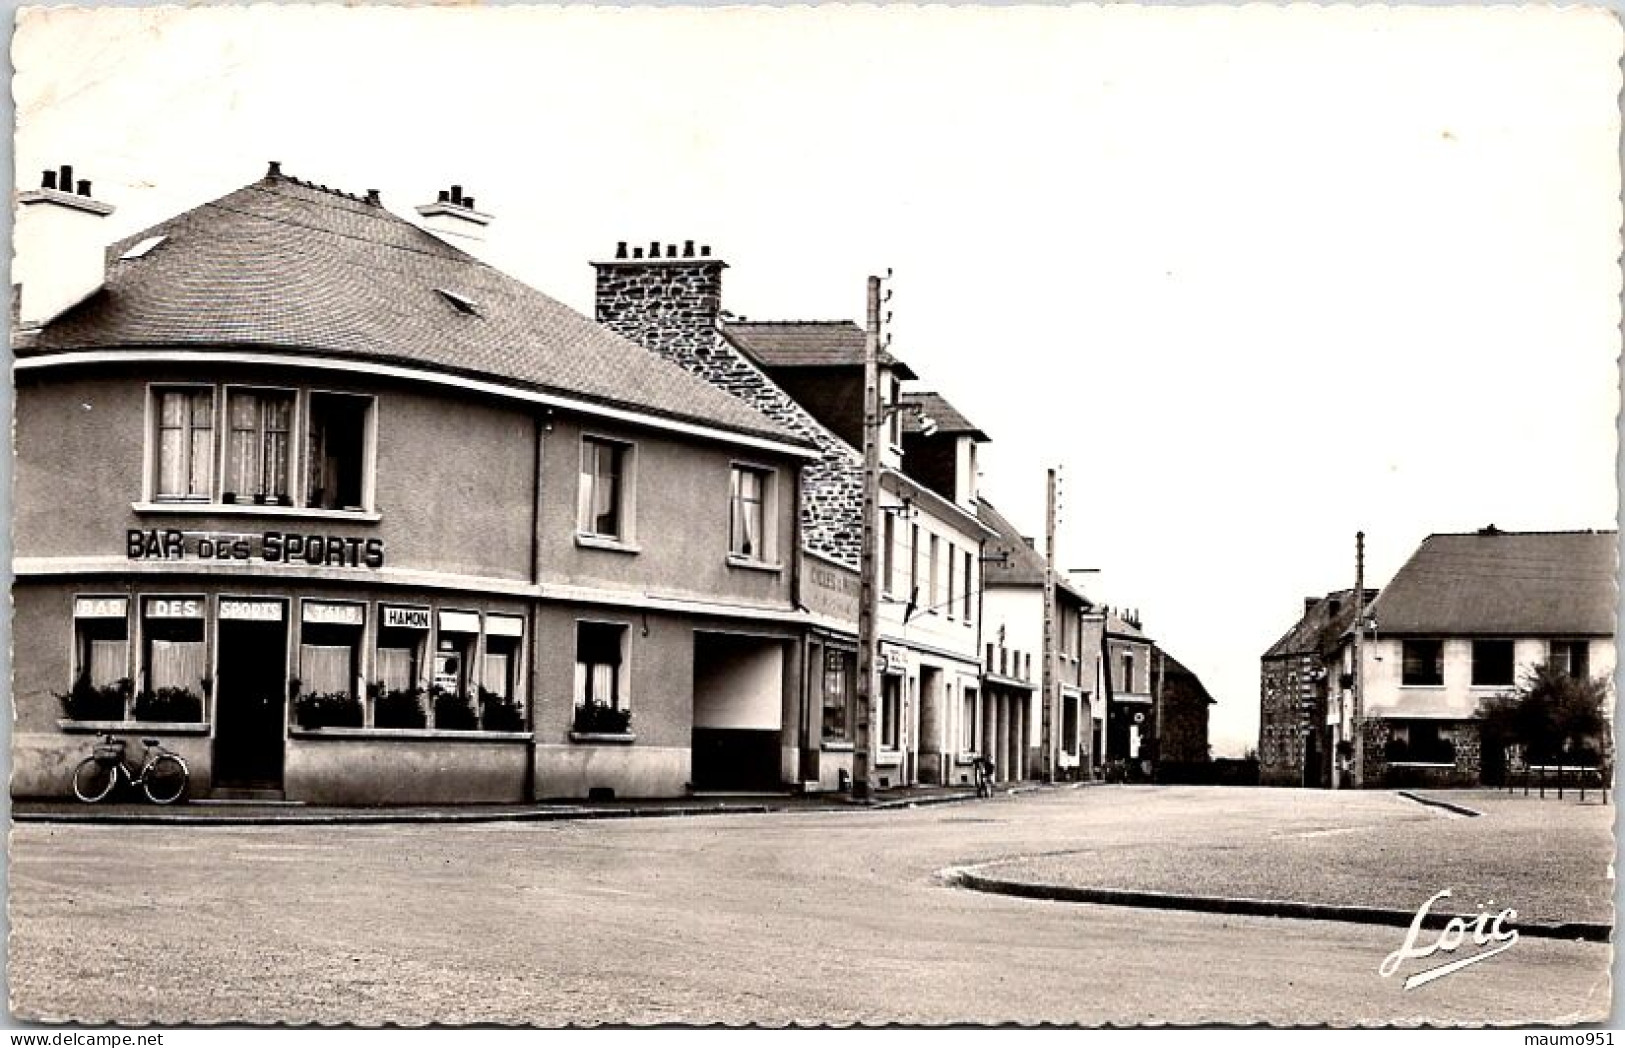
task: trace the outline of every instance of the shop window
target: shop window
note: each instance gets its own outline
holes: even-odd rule
[[[1472,648],[1472,685],[1480,686],[1512,685],[1514,681],[1514,648],[1512,640],[1474,640]]]
[[[356,698],[356,684],[360,668],[360,653],[364,624],[364,612],[361,606],[353,604],[304,601],[302,615],[299,675],[302,693],[339,695],[348,698]]]
[[[154,390],[157,431],[156,448],[156,476],[153,491],[156,499],[179,501],[207,501],[211,499],[214,468],[214,392],[212,388],[181,388]]]
[[[577,626],[574,693],[575,705],[575,731],[588,733],[613,734],[628,731],[630,720],[630,708],[626,676],[626,649],[628,630],[624,624],[579,622]]]
[[[1438,686],[1444,683],[1443,660],[1443,641],[1435,639],[1407,639],[1402,642],[1402,685],[1419,686]]]
[[[468,730],[477,726],[477,715],[472,701],[471,678],[480,632],[479,616],[473,612],[441,611],[439,615],[439,628],[431,675],[432,723],[435,728],[454,730]]]
[[[369,689],[374,727],[423,727],[426,723],[423,691],[425,647],[431,624],[431,612],[425,608],[382,605],[380,609],[380,621],[377,633],[373,683]]]
[[[902,676],[894,674],[884,674],[881,678],[881,694],[880,713],[881,725],[880,736],[882,748],[894,750],[899,749],[900,735]]]
[[[629,473],[630,445],[591,437],[584,437],[581,446],[581,464],[578,497],[578,530],[583,535],[600,538],[625,541],[631,537],[628,526],[630,478]]]
[[[856,669],[856,653],[831,647],[825,649],[823,661],[822,734],[823,741],[848,741],[850,737],[850,711],[855,691]]]
[[[140,689],[135,698],[135,714],[138,719],[174,721],[201,720],[203,700],[208,690],[205,635],[204,602],[201,597],[154,597],[145,599],[143,609]]]
[[[289,477],[291,464],[291,436],[294,396],[291,392],[260,390],[230,390],[227,402],[227,437],[225,501],[264,504],[291,505]]]
[[[306,505],[312,508],[358,511],[364,509],[368,418],[372,404],[371,397],[326,393],[310,393],[308,405],[307,444],[307,482]]]
[[[59,697],[65,717],[75,720],[124,720],[128,712],[128,701],[133,689],[128,667],[129,653],[128,601],[123,597],[77,598],[74,608],[75,651],[72,683],[69,691]]]
[[[729,550],[732,556],[765,562],[773,560],[772,471],[750,467],[734,466],[731,471]]]
[[[1580,679],[1587,679],[1589,675],[1589,642],[1585,640],[1554,640],[1549,643],[1549,665],[1556,672]]]
[[[977,738],[979,722],[978,711],[978,690],[967,686],[963,691],[962,702],[960,750],[966,753],[978,753]]]
[[[522,731],[524,727],[524,712],[520,694],[520,654],[523,635],[523,620],[516,616],[492,615],[487,617],[487,632],[482,660],[480,702],[481,727],[494,731]]]

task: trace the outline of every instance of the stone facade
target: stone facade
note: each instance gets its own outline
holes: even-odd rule
[[[1364,785],[1369,788],[1446,787],[1472,787],[1480,784],[1481,748],[1479,725],[1472,721],[1441,722],[1439,734],[1453,744],[1455,756],[1454,766],[1425,766],[1388,763],[1388,746],[1393,737],[1393,724],[1388,720],[1374,717],[1363,724],[1365,777]]]
[[[1258,755],[1260,763],[1260,782],[1265,785],[1304,786],[1307,728],[1323,726],[1326,718],[1326,691],[1323,680],[1316,677],[1325,672],[1318,656],[1310,653],[1270,659],[1261,661],[1260,734]]]
[[[626,258],[624,243],[613,261],[596,264],[596,319],[748,403],[758,411],[815,444],[821,457],[802,469],[801,529],[803,549],[856,570],[861,556],[862,454],[821,424],[766,375],[723,338],[718,330],[723,262],[709,257],[708,247],[695,256],[691,241],[680,252],[676,245],[651,244],[648,257]]]

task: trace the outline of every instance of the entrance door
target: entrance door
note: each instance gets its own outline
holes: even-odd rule
[[[278,790],[282,789],[285,727],[287,625],[284,617],[278,621],[220,620],[218,626],[217,695],[213,778],[218,786]]]

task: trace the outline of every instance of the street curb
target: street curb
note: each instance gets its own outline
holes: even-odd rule
[[[1404,790],[1400,790],[1397,795],[1426,806],[1435,807],[1468,817],[1479,817],[1483,814],[1476,810],[1446,800],[1428,797]]]
[[[1009,881],[984,875],[960,866],[943,871],[941,875],[948,884],[986,893],[1039,900],[1249,916],[1328,921],[1409,928],[1416,916],[1413,911],[1373,907],[1280,900],[1219,897]],[[1535,937],[1600,942],[1611,942],[1613,926],[1598,922],[1568,922],[1560,924],[1517,925],[1517,932]],[[1459,916],[1470,928],[1479,915],[1440,913],[1432,914],[1440,923]]]

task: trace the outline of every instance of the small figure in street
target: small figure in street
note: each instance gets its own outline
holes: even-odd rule
[[[978,797],[991,797],[993,793],[993,785],[995,769],[994,761],[984,755],[978,755],[973,764],[973,769]]]

